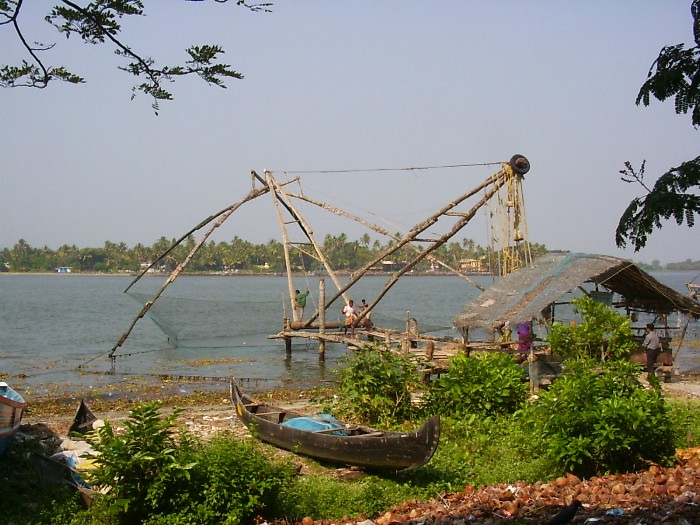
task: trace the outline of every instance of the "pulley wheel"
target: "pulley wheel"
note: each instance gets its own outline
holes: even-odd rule
[[[517,173],[523,175],[527,173],[530,168],[530,164],[527,158],[521,155],[517,154],[512,156],[509,162],[512,169]]]

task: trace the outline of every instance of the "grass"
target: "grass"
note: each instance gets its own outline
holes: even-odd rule
[[[551,481],[561,474],[547,458],[539,457],[529,448],[528,437],[511,416],[495,418],[476,418],[456,421],[444,420],[438,451],[429,464],[407,475],[387,476],[365,475],[354,478],[338,479],[336,470],[305,459],[304,475],[297,477],[281,491],[267,519],[301,520],[305,516],[321,519],[340,520],[343,516],[370,517],[409,500],[426,501],[443,493],[460,492],[467,486],[479,486],[501,483]],[[90,514],[83,510],[78,494],[66,486],[42,486],[31,459],[31,451],[39,449],[39,444],[32,440],[23,443],[15,442],[0,463],[0,482],[3,487],[3,520],[9,525],[91,523]],[[679,447],[700,446],[700,400],[669,399],[669,407]],[[263,447],[272,459],[277,452],[273,447]],[[294,391],[288,399],[299,399],[299,393]],[[203,403],[207,397],[199,396],[196,401]],[[221,394],[217,392],[212,399],[221,399]],[[184,406],[183,399],[177,399],[178,405]]]

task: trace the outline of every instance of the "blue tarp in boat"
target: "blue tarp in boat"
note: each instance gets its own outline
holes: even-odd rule
[[[294,418],[282,423],[282,426],[285,426],[302,430],[314,432],[315,431],[322,431],[336,429],[340,429],[337,431],[328,433],[336,435],[348,435],[343,429],[342,431],[343,425],[339,421],[329,414],[320,414],[316,416],[307,416]]]

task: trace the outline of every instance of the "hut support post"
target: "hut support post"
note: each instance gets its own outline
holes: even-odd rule
[[[325,280],[320,278],[319,285],[319,330],[320,338],[319,347],[319,359],[321,362],[325,361],[326,342],[324,338],[326,331],[325,308]]]
[[[686,315],[686,322],[682,329],[678,339],[678,343],[676,348],[672,355],[672,365],[674,364],[682,346],[689,324],[691,316],[690,311]],[[670,379],[670,373],[669,376]]]
[[[528,364],[530,383],[530,392],[533,393],[539,390],[539,366],[534,353],[534,349],[531,347],[529,351],[528,360]]]

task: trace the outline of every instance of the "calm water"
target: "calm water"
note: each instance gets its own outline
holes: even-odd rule
[[[12,386],[28,395],[40,395],[51,392],[117,391],[134,382],[159,382],[162,375],[221,378],[233,375],[246,381],[251,389],[273,388],[284,385],[309,386],[333,379],[332,371],[345,350],[343,345],[328,345],[325,363],[319,362],[316,342],[295,342],[291,356],[286,355],[283,342],[267,338],[281,330],[284,312],[289,310],[286,278],[242,276],[228,277],[181,277],[170,286],[156,304],[154,316],[141,319],[123,346],[117,350],[114,365],[106,356],[139,312],[145,298],[150,298],[164,283],[164,277],[145,277],[131,290],[143,295],[134,296],[122,293],[133,279],[127,276],[57,275],[0,275],[0,373],[9,374]],[[403,329],[408,316],[417,319],[422,330],[441,335],[458,335],[451,327],[451,319],[480,291],[459,277],[403,277],[383,299],[373,314],[375,324]],[[386,283],[386,277],[366,277],[351,290],[353,298],[373,300]],[[685,283],[696,277],[697,272],[662,272],[654,275],[663,282],[686,295]],[[295,288],[309,288],[317,298],[318,277],[297,277]],[[684,357],[683,368],[699,368],[694,351]],[[202,384],[179,383],[175,382],[183,392],[202,388]],[[492,278],[476,277],[476,281],[486,288]],[[306,315],[313,311],[316,303],[310,296]],[[341,302],[337,301],[331,308],[340,317]],[[327,290],[333,288],[330,279],[326,279]]]

